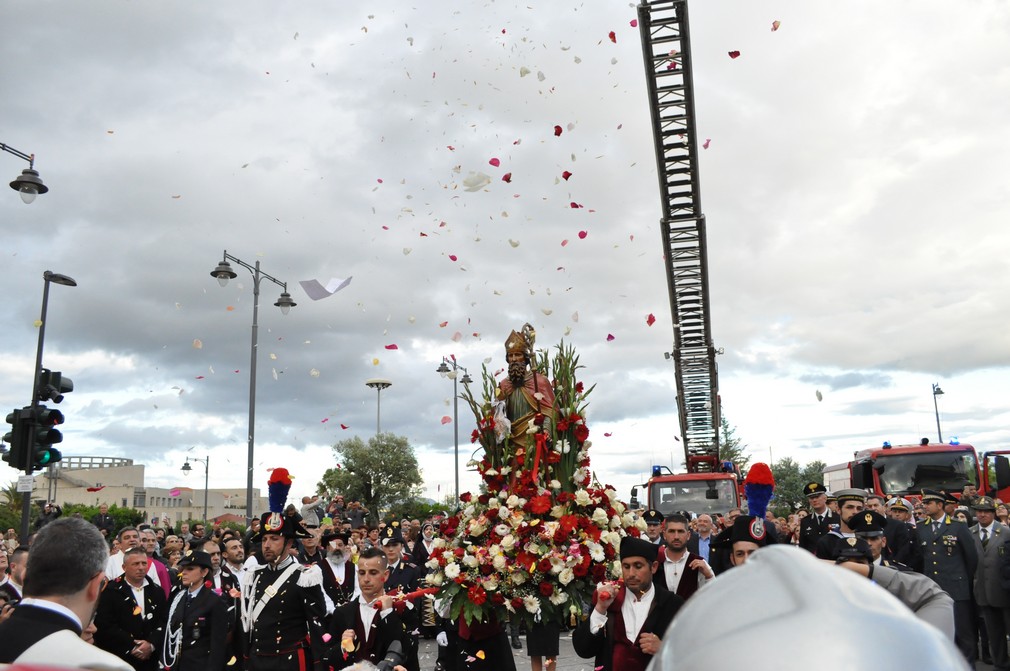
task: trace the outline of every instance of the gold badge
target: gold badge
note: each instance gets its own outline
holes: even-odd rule
[[[864,517],[866,523],[868,524],[872,524],[873,520],[873,516],[872,514],[868,512]]]
[[[855,547],[856,545],[857,539],[853,537],[845,539],[850,547]]]

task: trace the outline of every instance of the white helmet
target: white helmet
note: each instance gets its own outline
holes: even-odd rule
[[[864,667],[948,671],[970,668],[952,641],[938,629],[917,618],[912,611],[884,589],[856,573],[825,564],[803,550],[782,545],[773,545],[757,550],[744,564],[725,572],[693,596],[677,614],[663,638],[662,647],[646,671],[709,671],[715,658],[719,668],[755,671],[826,671],[859,669]],[[783,632],[788,632],[788,655],[773,645],[782,639]],[[862,645],[852,632],[862,632]]]

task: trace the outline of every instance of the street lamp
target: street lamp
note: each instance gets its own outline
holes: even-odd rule
[[[282,314],[287,315],[291,307],[296,305],[287,290],[287,284],[262,271],[261,272],[259,259],[252,266],[231,255],[225,249],[222,260],[210,274],[217,279],[221,286],[225,287],[230,279],[237,277],[228,260],[233,261],[251,272],[254,283],[254,300],[252,326],[249,400],[247,474],[246,503],[246,522],[250,525],[253,517],[254,426],[255,418],[258,323],[258,309],[261,279],[267,279],[282,288],[282,293],[274,305],[280,308]]]
[[[29,168],[23,170],[21,175],[10,182],[10,187],[20,193],[22,201],[26,204],[32,203],[37,195],[47,193],[49,189],[42,181],[38,172],[34,168],[34,154],[26,154],[5,144],[0,143],[0,150],[12,154],[29,162]]]
[[[39,326],[39,332],[35,365],[33,373],[34,379],[31,406],[31,416],[35,417],[39,402],[39,386],[42,374],[42,364],[50,282],[72,287],[78,286],[76,281],[70,277],[62,274],[52,272],[47,270],[43,273],[44,287]],[[30,495],[26,494],[23,498],[21,532],[21,538],[28,538],[31,499]],[[31,465],[29,461],[28,472],[31,473]]]
[[[192,460],[202,462],[205,466],[205,477],[204,500],[203,520],[206,525],[208,522],[208,513],[209,473],[209,455],[203,459],[192,457]],[[187,475],[193,470],[189,462],[190,458],[188,458],[181,469],[184,474]]]
[[[932,390],[934,403],[934,407],[936,418],[938,438],[938,443],[943,443],[943,440],[941,432],[937,401],[937,397],[944,394],[944,393],[937,383],[933,383],[932,386]]]
[[[464,385],[469,385],[472,381],[465,367],[460,366],[453,356],[450,360],[444,357],[436,371],[443,377],[452,379],[454,395],[453,400],[454,448],[455,501],[459,502],[459,455],[458,410],[458,382],[462,381]],[[463,378],[459,380],[458,370],[463,370]]]
[[[376,378],[366,380],[365,384],[369,387],[377,390],[377,426],[376,435],[378,436],[380,432],[381,402],[381,392],[392,385],[392,382],[386,379]]]

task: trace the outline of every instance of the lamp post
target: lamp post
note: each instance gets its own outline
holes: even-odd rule
[[[443,357],[442,362],[436,370],[443,378],[448,377],[452,379],[454,392],[453,401],[454,449],[454,468],[455,500],[459,502],[459,455],[458,410],[458,382],[462,381],[464,385],[469,385],[472,381],[465,367],[460,366],[454,357],[450,358]],[[459,370],[463,370],[463,379],[459,380]]]
[[[191,460],[202,462],[205,466],[205,477],[203,521],[206,525],[208,522],[208,505],[209,483],[209,455],[202,459],[193,456]],[[188,458],[181,469],[184,474],[187,475],[193,470],[189,462],[190,458]]]
[[[369,387],[377,390],[377,424],[376,435],[378,436],[381,430],[380,420],[381,416],[381,392],[392,385],[392,382],[386,379],[378,378],[374,378],[366,381],[365,384]]]
[[[937,397],[944,394],[944,393],[937,383],[933,383],[932,386],[932,390],[937,427],[938,442],[943,444],[943,440],[941,432],[940,421],[937,402]]]
[[[49,189],[42,181],[38,172],[34,168],[34,154],[27,154],[0,142],[0,150],[9,153],[29,162],[29,168],[23,170],[21,175],[10,182],[10,187],[20,193],[22,201],[26,204],[32,203],[37,195],[47,193]]]
[[[30,414],[33,418],[39,405],[39,386],[42,373],[42,364],[50,283],[73,287],[77,286],[76,281],[68,276],[46,270],[43,274],[44,287],[39,326],[39,331],[35,366],[33,373],[33,388]],[[21,538],[28,538],[31,497],[29,493],[24,494],[22,510]],[[32,463],[28,460],[27,471],[30,475],[32,469]],[[25,458],[30,460],[30,453]],[[33,440],[27,444],[32,445]]]
[[[282,288],[282,293],[274,305],[280,308],[282,314],[287,315],[291,307],[296,305],[288,292],[287,284],[260,270],[260,261],[256,260],[255,265],[250,265],[231,255],[225,249],[222,260],[210,274],[217,279],[221,286],[225,287],[230,279],[234,279],[237,275],[231,268],[229,260],[234,262],[250,271],[254,284],[254,300],[252,324],[248,422],[248,439],[246,503],[246,523],[250,525],[253,518],[253,493],[254,434],[256,391],[256,379],[258,336],[258,308],[261,280],[266,278]]]

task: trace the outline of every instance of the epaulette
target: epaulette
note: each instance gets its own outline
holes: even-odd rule
[[[297,583],[298,587],[310,587],[317,586],[322,584],[322,572],[318,565],[314,564],[300,567]]]

